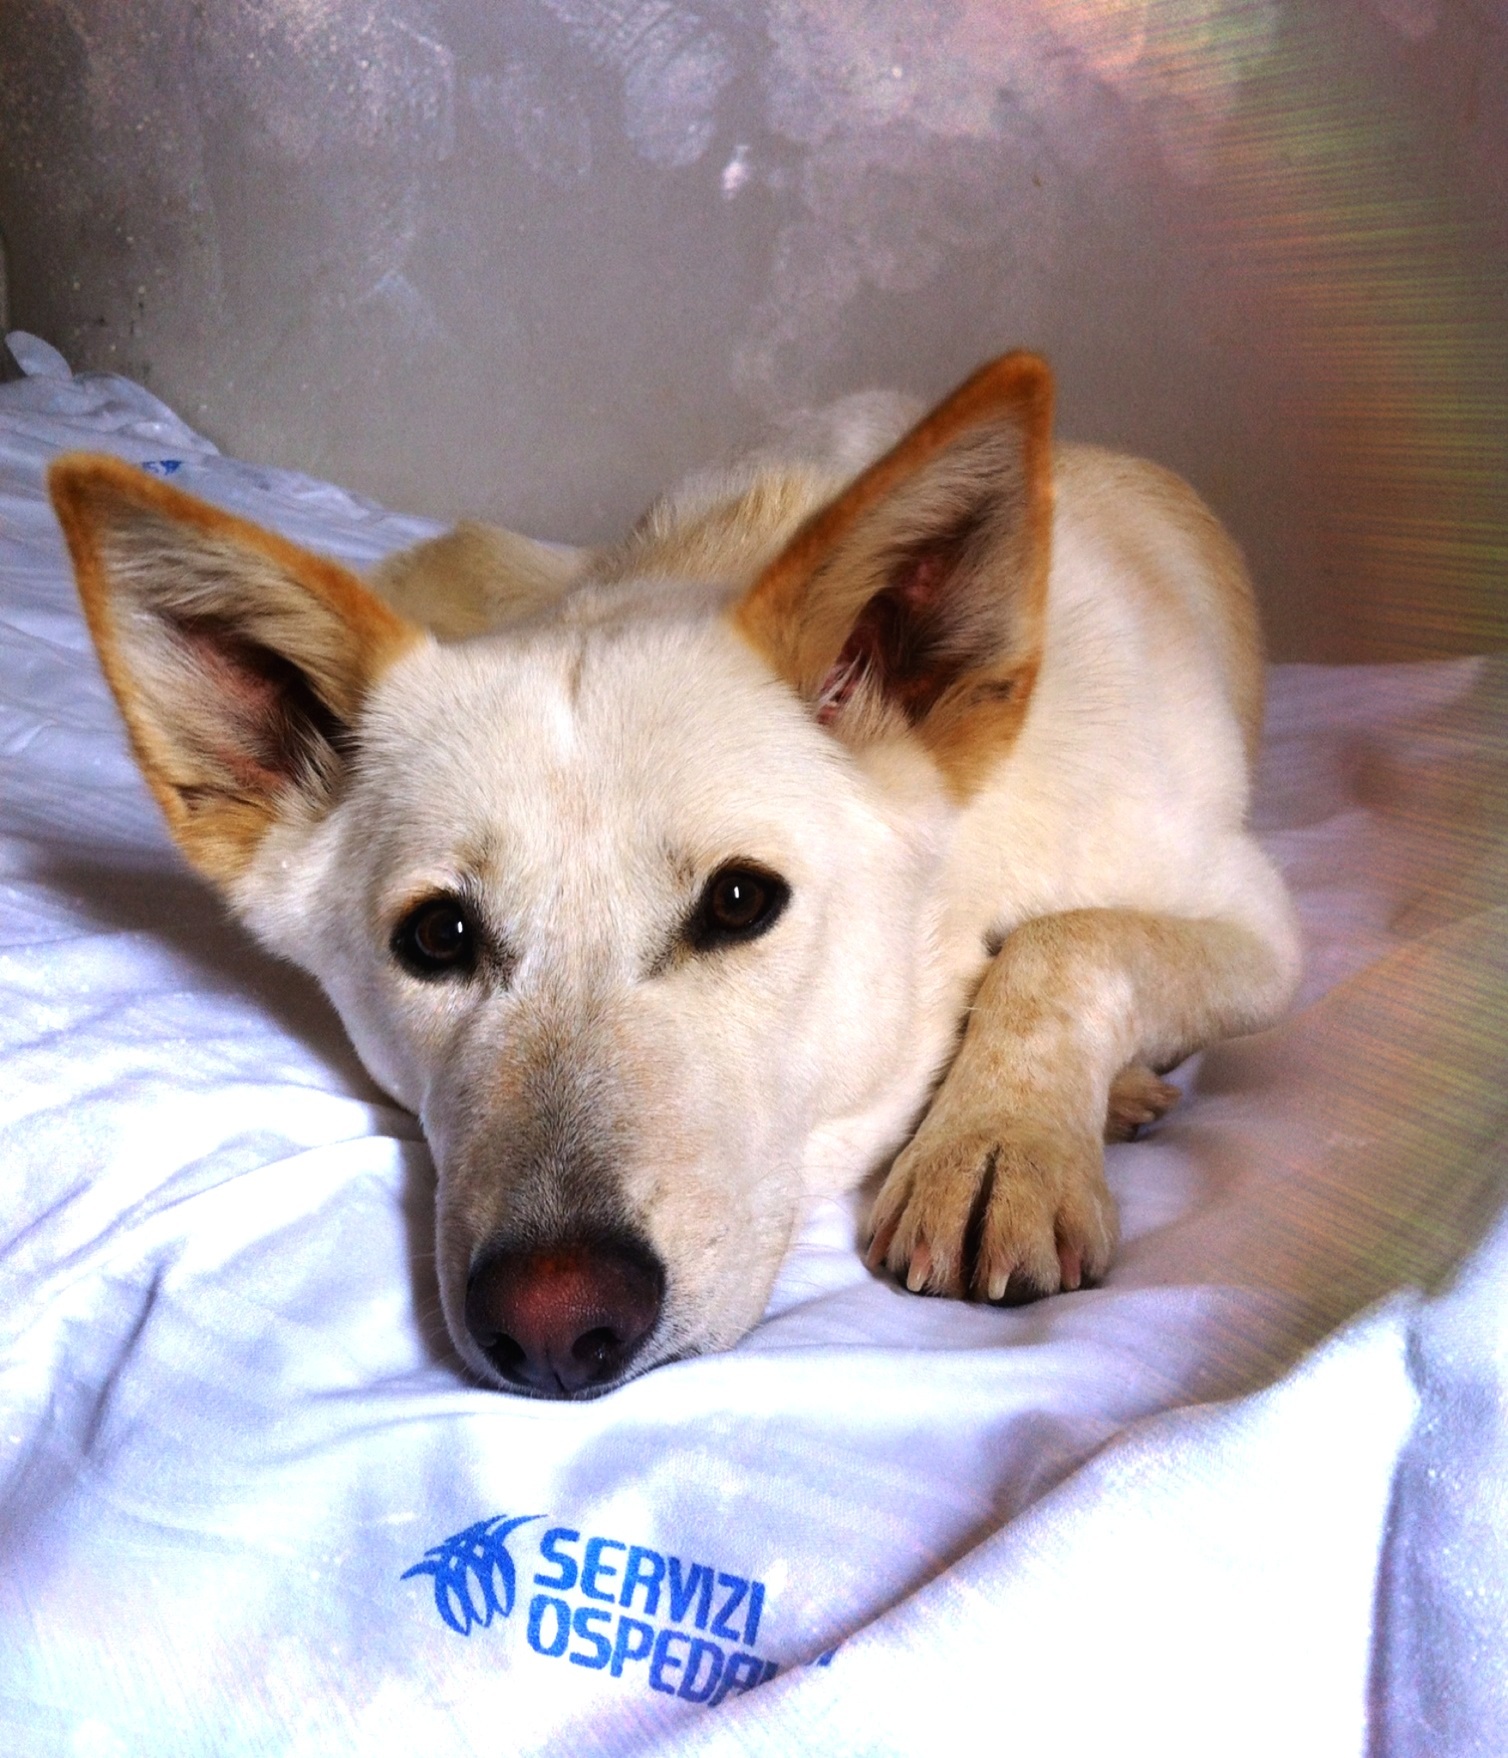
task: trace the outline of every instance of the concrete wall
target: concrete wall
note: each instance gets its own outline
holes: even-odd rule
[[[489,515],[536,533],[580,540],[615,534],[669,478],[760,435],[781,410],[878,383],[938,395],[982,357],[1016,343],[1044,348],[1058,367],[1063,431],[1143,450],[1188,474],[1236,529],[1256,565],[1280,656],[1371,658],[1476,647],[1508,637],[1508,11],[1496,0],[541,0],[5,0],[0,9],[0,227],[9,243],[12,320],[51,339],[80,367],[111,367],[144,380],[229,450],[326,474],[412,510]]]

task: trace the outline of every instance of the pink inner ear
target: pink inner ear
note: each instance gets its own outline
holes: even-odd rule
[[[888,585],[868,600],[823,681],[818,697],[818,724],[830,725],[866,677],[913,722],[924,715],[961,668],[957,654],[950,653],[945,632],[947,590],[953,577],[959,546],[955,538],[942,546],[909,553],[892,574]]]
[[[835,721],[868,670],[869,661],[857,628],[850,635],[842,650],[824,678],[817,695],[817,720],[819,725],[828,726]]]
[[[217,735],[208,754],[230,774],[237,786],[257,795],[272,795],[307,767],[314,741],[333,732],[333,719],[318,700],[305,674],[281,656],[209,620],[177,622],[174,634],[188,652],[204,693],[204,713],[198,724],[208,723]]]
[[[887,592],[899,598],[910,615],[925,616],[937,603],[948,581],[956,555],[944,555],[935,551],[926,551],[912,557],[891,582]]]

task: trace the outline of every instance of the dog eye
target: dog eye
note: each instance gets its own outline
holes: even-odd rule
[[[691,940],[698,950],[708,950],[724,944],[755,939],[773,926],[790,898],[790,887],[774,872],[736,863],[720,869],[706,884],[691,926]]]
[[[425,979],[472,971],[477,958],[477,934],[467,907],[454,897],[440,896],[421,903],[398,925],[390,945],[395,958],[414,976]]]

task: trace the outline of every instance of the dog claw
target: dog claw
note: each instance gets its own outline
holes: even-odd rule
[[[1103,1178],[1103,1154],[1095,1132],[1018,1125],[1019,1133],[985,1127],[944,1139],[937,1148],[918,1137],[900,1158],[876,1201],[876,1223],[866,1259],[873,1271],[895,1275],[909,1291],[1014,1305],[1092,1284],[1105,1272],[1114,1248],[1115,1206]]]

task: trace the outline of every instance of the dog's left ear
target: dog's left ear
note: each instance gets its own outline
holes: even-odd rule
[[[1050,370],[1039,357],[1018,351],[981,368],[805,526],[734,610],[735,625],[837,735],[853,745],[909,727],[922,739],[959,793],[970,792],[1021,725],[1039,665],[1043,640],[1052,508]]]

